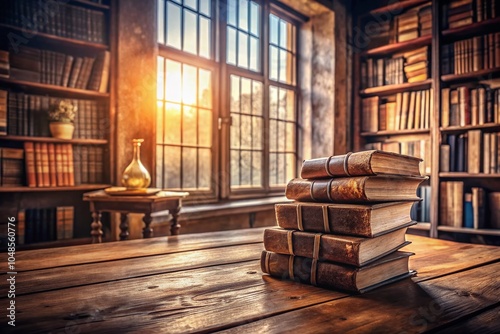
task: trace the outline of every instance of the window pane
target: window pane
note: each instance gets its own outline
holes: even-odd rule
[[[209,190],[211,186],[212,164],[212,155],[210,149],[199,149],[198,154],[198,189],[203,190]]]
[[[210,24],[211,24],[210,20],[200,16],[199,18],[200,22],[200,46],[199,55],[206,58],[212,58],[210,57],[211,35],[211,28]]]
[[[250,69],[254,71],[260,71],[260,59],[259,54],[260,56],[260,50],[259,41],[258,39],[254,37],[250,37]]]
[[[172,144],[181,144],[181,108],[179,104],[170,103],[166,103],[165,109],[164,126],[164,136],[163,143]]]
[[[262,118],[256,117],[252,117],[252,123],[253,121],[252,127],[257,131],[253,131],[252,140],[252,147],[256,149],[262,149],[262,132],[256,130],[264,128],[263,127],[263,125]]]
[[[238,186],[240,183],[240,152],[236,150],[231,150],[231,164],[230,162],[231,168],[231,186]]]
[[[241,148],[244,149],[251,149],[252,147],[252,133],[253,135],[252,126],[252,118],[251,116],[241,115]]]
[[[262,186],[262,169],[263,171],[262,164],[262,152],[253,152],[252,155],[252,178],[251,182],[253,186]]]
[[[209,17],[211,16],[211,5],[212,1],[210,0],[200,0],[200,7],[199,9],[200,13],[201,13]]]
[[[237,24],[236,20],[237,14],[236,16],[237,10],[237,0],[228,0],[227,9],[228,7],[227,16],[227,20],[229,25],[236,26]]]
[[[288,35],[287,22],[283,20],[280,19],[279,22],[279,46],[286,49],[288,44]]]
[[[176,102],[181,102],[182,93],[180,84],[181,80],[181,63],[169,60],[166,60],[166,74],[165,97],[167,101]]]
[[[182,150],[182,169],[183,173],[182,178],[182,189],[196,188],[196,182],[197,178],[196,174],[197,166],[197,149],[193,148],[188,148],[184,147]]]
[[[294,92],[290,90],[286,90],[286,101],[285,105],[286,111],[286,120],[292,121],[296,121],[295,104],[295,96]]]
[[[156,142],[159,143],[163,142],[163,132],[164,126],[163,128],[164,120],[164,102],[162,101],[157,101],[157,120],[156,125],[157,123],[156,132]]]
[[[278,88],[273,86],[270,86],[269,91],[270,89],[269,101],[270,99],[269,113],[271,118],[277,118],[278,116],[278,108],[279,104],[278,93]]]
[[[232,75],[231,74],[230,83],[231,94],[230,97],[230,107],[231,111],[239,112],[240,110],[240,80],[238,76]]]
[[[162,57],[157,57],[157,99],[164,99],[164,93],[165,89],[164,82],[165,78],[164,71],[165,71],[164,64],[164,58]]]
[[[286,134],[285,132],[286,140],[286,145],[285,150],[288,151],[295,151],[295,141],[296,131],[295,124],[293,123],[286,123]]]
[[[279,81],[283,82],[287,82],[287,52],[284,50],[279,50]]]
[[[278,80],[278,69],[279,63],[278,54],[278,50],[275,46],[270,46],[270,53],[269,58],[270,56],[269,63],[269,76],[271,80]]]
[[[212,144],[212,130],[211,126],[206,126],[212,124],[212,114],[211,110],[203,109],[199,109],[198,112],[199,120],[198,124],[199,146],[206,146],[210,147]]]
[[[163,160],[165,173],[163,176],[164,180],[164,184],[166,188],[181,188],[181,153],[181,149],[178,147],[165,146],[164,151],[164,155]]]
[[[273,44],[278,45],[278,26],[279,18],[272,14],[270,14],[270,43]]]
[[[250,114],[251,112],[252,96],[252,85],[251,80],[246,78],[242,78],[241,81],[241,107],[240,111],[241,113]]]
[[[242,151],[241,154],[241,158],[240,160],[241,164],[241,168],[240,170],[241,174],[241,180],[240,185],[243,186],[250,186],[251,184],[251,152],[247,151]]]
[[[181,50],[181,7],[174,4],[170,2],[167,2],[167,45]]]
[[[272,119],[268,122],[270,122],[269,137],[270,148],[269,148],[271,152],[276,152],[277,150],[277,134],[278,136],[277,127],[277,121]]]
[[[184,0],[184,5],[187,7],[189,7],[196,11],[197,9],[197,0]],[[201,2],[206,1],[208,2],[208,0],[201,0]]]
[[[236,30],[228,26],[227,31],[227,63],[229,64],[236,65],[236,46],[237,48],[236,39]]]
[[[285,165],[285,155],[283,154],[278,154],[277,157],[278,160],[277,165],[277,183],[282,185],[286,184]]]
[[[240,117],[242,117],[238,114],[236,114],[231,116],[232,122],[230,132],[230,147],[233,149],[237,149],[241,147],[240,140]]]
[[[184,106],[183,110],[182,127],[182,143],[185,145],[191,145],[195,146],[197,143],[197,112],[196,108]]]
[[[182,99],[183,103],[191,105],[196,105],[197,101],[197,70],[195,67],[188,65],[184,65],[183,67],[182,90],[182,94],[183,98]],[[179,85],[179,82],[176,84]]]
[[[183,50],[190,53],[197,54],[197,43],[198,39],[197,34],[197,15],[193,14],[190,10],[184,9],[184,33],[183,46]]]
[[[239,67],[248,68],[248,35],[242,32],[238,32],[238,61],[238,65]]]
[[[158,0],[158,11],[157,15],[158,19],[157,18],[158,26],[158,33],[157,31],[158,37],[158,42],[164,44],[165,42],[165,0]]]
[[[252,114],[257,115],[262,115],[263,111],[262,110],[262,102],[263,98],[262,91],[262,83],[257,81],[253,81],[252,86],[253,103],[252,104]]]
[[[260,21],[260,6],[254,2],[250,2],[250,14],[251,18],[250,25],[250,32],[254,35],[258,37],[260,34],[259,35],[260,27],[259,25]]]
[[[198,92],[198,103],[200,107],[207,108],[212,108],[212,91],[211,72],[207,70],[199,69],[199,76],[198,81],[199,85]]]
[[[248,0],[240,0],[239,3],[239,28],[245,31],[248,31]]]

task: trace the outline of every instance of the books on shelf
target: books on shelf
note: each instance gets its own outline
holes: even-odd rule
[[[22,186],[24,182],[24,170],[23,166],[24,152],[22,149],[11,148],[5,147],[0,147],[0,186]]]
[[[362,132],[390,131],[410,129],[426,129],[430,128],[430,122],[432,106],[432,92],[430,89],[419,91],[408,91],[394,95],[381,98],[377,96],[362,99]]]
[[[8,51],[4,50],[0,50],[0,78],[9,78],[10,76],[10,68],[9,55]]]
[[[96,91],[102,93],[106,93],[109,79],[110,55],[109,51],[100,52],[96,57],[86,57],[76,56],[48,50],[31,48],[32,47],[20,46],[16,52],[12,47],[9,51],[10,73],[10,78],[15,80],[35,82],[40,83],[72,88]]]
[[[0,135],[7,135],[7,129],[8,109],[8,92],[4,90],[0,90]]]
[[[51,5],[50,19],[44,20],[42,24],[31,25],[30,28],[43,33],[95,43],[106,43],[105,17],[103,11],[67,4],[63,2],[58,2],[56,6]],[[11,25],[21,28],[25,28],[27,22],[39,22],[40,13],[44,13],[48,10],[44,6],[43,2],[24,0],[4,0],[2,6],[2,10],[5,15],[0,16],[0,23]]]
[[[27,208],[18,212],[18,223],[17,240],[18,244],[29,244],[39,242],[43,242],[73,238],[74,211],[74,207],[70,206],[57,206],[59,207],[39,208]]]
[[[417,194],[422,200],[414,203],[411,210],[410,215],[411,219],[415,221],[424,222],[431,222],[430,215],[431,191],[431,187],[426,185],[420,186],[417,190]]]
[[[464,183],[461,181],[448,181],[440,183],[440,191],[439,195],[440,199],[439,218],[439,224],[445,226],[462,227],[463,223],[463,210],[464,188]]]
[[[444,27],[455,28],[466,26],[474,22],[479,22],[495,18],[500,16],[500,9],[496,0],[456,0],[444,5],[443,25]]]

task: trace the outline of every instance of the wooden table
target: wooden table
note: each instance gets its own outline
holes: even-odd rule
[[[144,213],[143,220],[145,226],[143,229],[143,238],[150,238],[153,234],[153,230],[150,226],[152,219],[151,214],[161,211],[168,210],[172,217],[171,226],[170,230],[172,235],[179,235],[180,225],[178,222],[179,212],[182,205],[182,199],[190,194],[186,192],[173,192],[161,191],[156,194],[147,196],[137,195],[132,196],[118,195],[114,194],[110,195],[103,190],[85,193],[82,200],[90,202],[90,208],[93,220],[91,224],[91,229],[92,243],[102,243],[102,233],[101,212],[120,212],[120,240],[127,240],[129,235],[128,226],[128,213]]]
[[[176,333],[224,331],[230,333],[347,333],[415,333],[433,330],[440,333],[466,333],[482,329],[484,333],[500,333],[500,251],[499,247],[465,244],[408,235],[413,244],[404,248],[417,254],[411,258],[411,268],[418,270],[418,275],[361,295],[351,295],[344,293],[277,279],[262,274],[258,261],[262,248],[263,228],[134,240],[119,242],[20,252],[16,254],[16,331],[23,333],[39,332],[70,333]],[[7,305],[7,286],[2,283],[0,290],[3,305]]]

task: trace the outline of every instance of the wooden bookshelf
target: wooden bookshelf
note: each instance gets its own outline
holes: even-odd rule
[[[35,149],[28,162],[24,151],[23,166],[36,164],[35,187],[32,179],[26,173],[21,177],[23,186],[0,186],[0,213],[4,216],[17,216],[19,211],[29,209],[41,209],[67,206],[74,208],[73,225],[75,238],[82,240],[88,239],[90,218],[88,204],[82,201],[82,193],[109,187],[111,183],[111,157],[107,154],[113,150],[111,129],[115,115],[110,109],[113,104],[112,94],[108,92],[113,86],[114,61],[112,55],[117,46],[112,35],[115,10],[108,4],[116,1],[107,2],[84,0],[71,0],[61,3],[51,22],[38,28],[43,31],[27,31],[21,25],[21,15],[29,21],[37,12],[37,1],[25,1],[22,6],[12,6],[15,0],[2,0],[1,10],[9,13],[0,17],[0,31],[3,37],[1,49],[8,52],[7,61],[10,77],[0,77],[0,90],[6,91],[7,99],[2,101],[8,114],[2,121],[7,123],[6,134],[0,135],[0,147],[22,150],[29,149],[26,143],[33,143]],[[48,125],[48,107],[56,99],[68,99],[78,106],[74,139],[60,139],[51,137]],[[71,240],[62,240],[22,245],[26,248],[34,248],[71,244]],[[13,34],[27,38],[29,43],[20,43],[17,49],[7,38]],[[66,86],[70,77],[72,85],[89,89],[72,88],[51,84],[65,82]],[[69,13],[79,13],[81,19],[69,21]],[[93,89],[103,89],[106,82],[108,88],[103,93]],[[51,186],[46,186],[46,174]],[[109,80],[103,80],[104,76],[109,74]]]
[[[441,182],[463,181],[464,193],[470,192],[472,187],[479,187],[485,189],[486,197],[488,192],[500,192],[500,174],[475,174],[464,172],[440,172],[440,145],[445,144],[446,136],[454,134],[464,134],[471,130],[481,130],[481,134],[500,132],[500,122],[476,125],[440,127],[441,122],[442,88],[456,89],[462,85],[472,90],[479,85],[486,88],[489,84],[496,89],[500,76],[500,64],[487,63],[487,69],[461,74],[443,74],[442,46],[477,36],[500,32],[500,17],[491,18],[454,29],[443,29],[442,23],[447,1],[407,1],[395,3],[381,0],[374,4],[367,2],[372,8],[378,4],[378,8],[366,10],[359,8],[357,27],[358,31],[364,31],[362,24],[369,22],[369,16],[384,14],[397,10],[392,18],[407,9],[428,3],[432,4],[432,36],[425,36],[401,43],[388,44],[362,51],[354,58],[354,108],[353,123],[357,131],[353,140],[355,150],[363,149],[364,144],[385,143],[389,144],[428,139],[431,143],[431,172],[427,183],[432,189],[428,222],[420,222],[409,229],[437,238],[446,232],[468,235],[500,236],[500,230],[486,228],[482,229],[460,228],[440,225],[439,219],[441,206],[440,189]],[[363,100],[379,96],[379,106],[392,101],[391,94],[421,90],[431,89],[432,107],[430,129],[366,132],[362,130],[363,115],[371,120],[372,100]],[[360,87],[362,82],[372,82],[367,73],[380,76],[376,67],[369,71],[361,66],[371,58],[374,64],[377,59],[389,57],[394,54],[413,50],[423,46],[429,46],[430,58],[429,79],[421,82],[365,88]],[[488,59],[491,59],[491,45],[488,51],[480,48],[480,52],[490,52]],[[365,115],[362,109],[364,102],[368,111]],[[366,74],[368,78],[361,78],[362,72]],[[461,110],[472,110],[470,107]]]
[[[432,78],[427,80],[413,83],[405,83],[397,85],[388,85],[368,88],[361,90],[359,93],[362,97],[389,95],[406,91],[417,90],[422,90],[431,88]]]

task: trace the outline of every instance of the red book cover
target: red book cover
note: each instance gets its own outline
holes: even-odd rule
[[[24,145],[25,154],[25,158],[26,178],[28,187],[35,187],[37,186],[37,182],[35,164],[35,152],[34,143],[32,142],[25,142]]]

